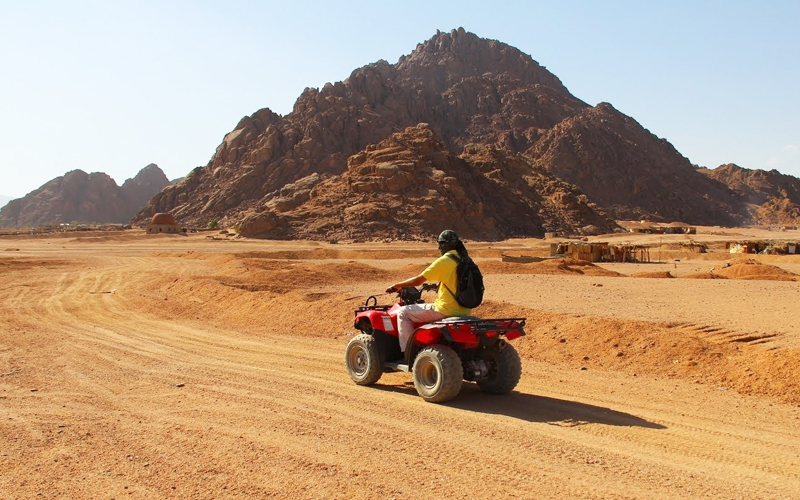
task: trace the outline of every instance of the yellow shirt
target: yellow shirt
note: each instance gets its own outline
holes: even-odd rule
[[[471,309],[465,308],[459,305],[455,298],[448,289],[455,292],[457,288],[457,277],[456,272],[457,266],[457,262],[446,255],[451,253],[458,257],[457,251],[451,250],[444,254],[427,267],[421,274],[429,281],[438,281],[447,287],[440,285],[437,298],[434,303],[434,307],[436,311],[446,316],[465,316],[470,315]]]

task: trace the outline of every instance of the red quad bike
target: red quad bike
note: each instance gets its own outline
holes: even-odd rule
[[[452,317],[429,323],[415,324],[415,330],[408,342],[404,355],[400,350],[397,325],[397,311],[404,304],[424,303],[421,297],[423,291],[438,289],[438,283],[423,284],[421,288],[407,287],[398,292],[399,302],[389,305],[378,305],[376,297],[371,295],[355,312],[354,327],[362,333],[352,338],[346,347],[345,362],[350,377],[357,385],[371,385],[376,383],[384,372],[411,372],[416,390],[425,401],[438,403],[450,400],[457,396],[462,386],[462,380],[475,381],[482,391],[491,394],[506,394],[512,391],[519,381],[521,374],[521,363],[518,353],[507,341],[524,335],[525,318],[480,319],[476,317]]]

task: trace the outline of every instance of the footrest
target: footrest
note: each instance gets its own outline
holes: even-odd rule
[[[385,369],[389,371],[394,371],[409,372],[410,370],[409,365],[399,362],[385,362],[384,365]]]

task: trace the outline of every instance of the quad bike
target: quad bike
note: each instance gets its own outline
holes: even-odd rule
[[[457,396],[464,380],[476,382],[481,391],[492,394],[506,394],[512,391],[519,381],[521,374],[521,363],[518,353],[507,341],[524,335],[525,318],[480,319],[476,317],[451,317],[429,323],[415,324],[415,331],[409,340],[404,355],[400,350],[397,325],[397,311],[402,305],[425,302],[421,299],[423,291],[436,290],[439,283],[431,283],[418,288],[406,287],[398,292],[399,302],[388,305],[378,305],[376,296],[369,296],[364,304],[355,310],[354,327],[361,332],[350,340],[345,350],[345,363],[351,379],[358,385],[374,385],[385,372],[411,372],[416,390],[425,401],[441,403]]]

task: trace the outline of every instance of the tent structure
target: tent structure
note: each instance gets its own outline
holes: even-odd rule
[[[567,242],[565,243],[551,244],[551,255],[567,255],[576,259],[591,262],[650,262],[650,247],[645,245],[617,244],[601,243]]]

